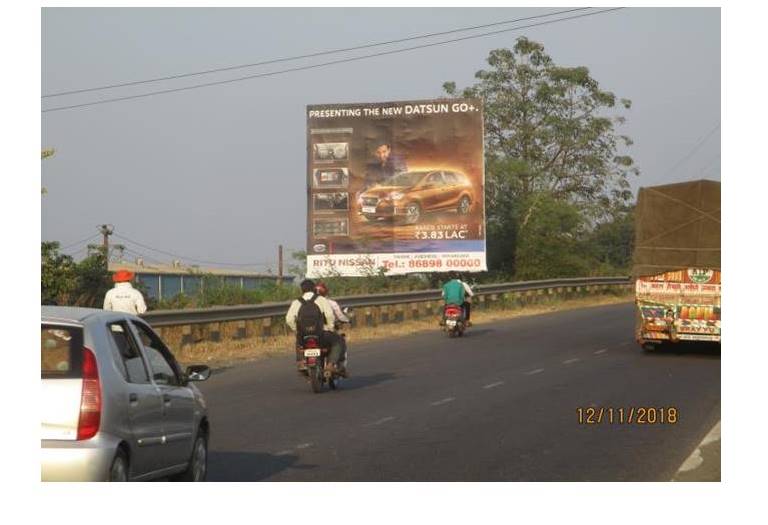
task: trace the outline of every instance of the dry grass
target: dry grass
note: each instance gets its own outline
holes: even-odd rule
[[[203,342],[176,350],[175,355],[182,365],[193,364],[207,364],[213,367],[227,366],[242,361],[247,361],[279,355],[292,355],[295,337],[286,335],[265,338],[254,338],[221,342]],[[495,321],[592,306],[623,303],[633,300],[634,294],[605,295],[572,299],[550,299],[545,302],[511,309],[472,310],[472,319],[475,326]],[[362,326],[347,330],[347,339],[353,346],[355,342],[404,336],[420,332],[438,330],[437,319],[432,318],[384,324],[374,327]]]

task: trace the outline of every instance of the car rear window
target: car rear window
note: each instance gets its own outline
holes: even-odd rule
[[[75,378],[80,376],[82,359],[82,329],[77,327],[58,325],[51,325],[41,324],[41,378]]]

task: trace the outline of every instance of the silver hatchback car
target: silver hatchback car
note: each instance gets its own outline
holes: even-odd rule
[[[193,382],[208,379],[211,370],[206,366],[192,366],[183,371],[165,344],[144,321],[132,315],[95,309],[43,306],[41,320],[41,371],[43,398],[41,424],[41,477],[43,481],[121,481],[163,478],[185,481],[203,481],[206,475],[208,443],[210,430],[204,398]]]

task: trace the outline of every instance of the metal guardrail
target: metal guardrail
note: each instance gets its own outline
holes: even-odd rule
[[[251,305],[216,307],[197,309],[154,311],[143,314],[142,317],[153,326],[167,326],[247,320],[281,316],[287,312],[291,302],[282,302]],[[593,278],[569,278],[480,285],[474,287],[475,295],[489,295],[510,292],[519,292],[541,290],[564,287],[612,285],[630,284],[630,277],[595,277]],[[355,296],[335,297],[342,307],[366,307],[432,301],[441,299],[441,291],[434,289],[408,292]]]

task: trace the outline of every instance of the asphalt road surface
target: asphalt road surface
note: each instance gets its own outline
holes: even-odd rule
[[[357,344],[351,331],[350,376],[339,390],[313,394],[308,383],[295,372],[293,356],[271,358],[221,370],[200,386],[207,398],[212,429],[208,480],[220,481],[668,481],[720,418],[720,346],[683,346],[651,354],[644,353],[633,341],[633,304],[621,304],[580,309],[472,326],[464,338],[450,339],[440,331]],[[626,423],[630,411],[648,407],[677,409],[676,424],[650,424]],[[601,424],[580,424],[578,408],[605,409]],[[608,422],[607,409],[614,408],[614,423]],[[618,408],[624,408],[624,424],[619,423]]]

